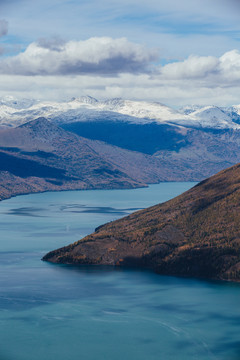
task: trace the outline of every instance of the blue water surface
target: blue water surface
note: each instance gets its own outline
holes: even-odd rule
[[[195,184],[192,183],[163,183],[143,189],[127,190],[53,192],[16,197],[0,202],[0,360],[123,360],[164,360],[177,359],[182,360],[199,359],[240,360],[240,284],[161,276],[151,272],[107,267],[79,267],[49,264],[41,261],[42,256],[47,252],[75,241],[93,231],[99,225],[126,215],[135,210],[162,202],[181,193]]]

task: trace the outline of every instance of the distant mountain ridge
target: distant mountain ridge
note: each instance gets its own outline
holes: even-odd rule
[[[97,228],[94,233],[70,245],[51,252],[45,255],[43,259],[54,263],[82,265],[96,265],[131,266],[152,269],[160,274],[196,277],[236,281],[240,281],[240,163],[211,177],[179,196],[165,203],[141,210],[121,219],[109,223]]]
[[[133,188],[146,186],[150,183],[157,183],[161,181],[169,181],[184,180],[186,175],[184,171],[177,171],[167,162],[152,156],[119,148],[102,142],[90,140],[64,130],[44,118],[39,118],[21,126],[0,131],[0,200],[18,194],[51,190],[94,189]],[[191,178],[195,176],[191,171],[187,174]]]
[[[155,122],[157,124],[167,124],[195,128],[228,129],[240,129],[240,106],[235,106],[227,108],[220,108],[215,106],[189,107],[183,108],[178,111],[158,102],[124,100],[119,98],[100,101],[89,96],[83,96],[79,98],[73,98],[69,101],[56,102],[46,101],[43,102],[30,99],[19,100],[9,97],[0,99],[0,126],[17,126],[24,122],[30,121],[37,117],[46,117],[57,123],[68,123],[76,121],[91,121],[100,119],[130,122],[131,123],[143,124]]]
[[[184,181],[199,181],[223,169],[240,162],[240,106],[221,108],[214,106],[188,106],[177,111],[157,102],[136,101],[124,100],[119,98],[102,101],[87,96],[60,102],[42,102],[29,99],[17,100],[13,98],[7,98],[0,100],[0,127],[11,128],[43,115],[49,119],[51,124],[56,125],[81,137],[93,141],[92,146],[98,141],[104,142],[105,150],[109,144],[108,150],[104,151],[105,160],[118,161],[116,155],[120,151],[110,151],[112,146],[136,152],[154,156],[155,160],[151,159],[150,164],[155,161],[155,171],[152,167],[152,177],[149,171],[150,167],[145,157],[143,162],[139,161],[126,161],[133,166],[127,166],[130,174],[135,177],[137,172],[139,181],[146,183],[177,180]],[[2,145],[8,147],[6,141],[2,139]],[[123,160],[121,160],[121,168],[124,173]],[[137,170],[135,164],[139,164],[139,170]],[[120,155],[119,159],[124,159]]]

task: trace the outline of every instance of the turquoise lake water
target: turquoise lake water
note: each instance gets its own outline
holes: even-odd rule
[[[78,267],[49,264],[41,261],[41,257],[47,252],[75,241],[93,231],[99,225],[126,215],[135,210],[164,201],[181,193],[191,187],[194,183],[162,183],[145,189],[127,190],[54,192],[15,197],[0,203],[0,360],[160,360],[189,360],[196,359],[240,360],[240,284],[161,276],[147,271],[142,271],[95,267]]]

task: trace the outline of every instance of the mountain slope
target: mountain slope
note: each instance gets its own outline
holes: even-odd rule
[[[54,263],[135,266],[150,268],[162,274],[189,276],[239,281],[240,275],[240,163],[213,176],[181,195],[167,202],[132,214],[124,218],[99,227],[94,233],[75,243],[47,254],[43,259]]]
[[[125,172],[120,170],[116,165],[106,160],[88,145],[88,140],[67,132],[50,123],[45,118],[41,118],[16,128],[0,132],[0,199],[23,193],[36,192],[50,190],[79,189],[106,188],[127,188],[145,186],[145,182],[133,179]]]
[[[157,102],[133,101],[118,99],[113,99],[105,101],[99,101],[91,97],[87,96],[63,102],[42,102],[24,99],[20,101],[10,98],[0,99],[0,126],[15,126],[23,123],[38,116],[47,116],[51,123],[60,126],[64,129],[87,139],[103,141],[111,145],[138,152],[134,155],[122,150],[118,160],[116,149],[111,152],[111,147],[99,146],[95,143],[91,145],[93,150],[97,147],[106,161],[112,161],[116,166],[120,165],[121,171],[125,173],[124,158],[128,169],[128,175],[141,182],[148,183],[177,180],[184,181],[199,181],[223,169],[240,162],[240,117],[239,107],[220,108],[215,106],[190,106],[177,111]],[[21,135],[19,136],[23,144],[19,144],[19,138],[17,130],[14,134],[17,146],[28,145]],[[8,137],[5,132],[6,139],[1,139],[0,146],[7,146]],[[149,155],[154,155],[157,159],[140,156],[139,152]],[[41,147],[43,142],[35,137],[34,141]],[[44,149],[51,152],[52,146],[48,149]],[[45,141],[45,148],[49,142]],[[153,166],[155,162],[155,171]]]
[[[186,134],[187,130],[177,126],[172,126],[164,124],[160,125],[153,122],[148,124],[137,124],[120,121],[111,121],[97,120],[99,121],[77,122],[61,124],[61,127],[66,130],[70,131],[79,135],[90,139],[103,141],[129,150],[142,152],[146,154],[152,155],[158,151],[163,150],[177,151],[182,147],[186,146],[188,142]]]
[[[172,164],[176,164],[180,165],[184,168],[188,168],[198,170],[205,178],[214,174],[239,162],[240,162],[240,131],[224,130],[217,130],[201,131],[194,129],[189,129],[185,136],[185,145],[178,148],[178,150],[167,149],[160,150],[154,153],[155,156],[162,160],[167,160]]]
[[[144,186],[148,183],[156,183],[160,181],[167,181],[184,180],[186,175],[183,170],[172,169],[170,164],[155,157],[119,148],[102,142],[90,140],[65,131],[43,118],[38,119],[15,128],[0,131],[0,200],[17,194],[52,190],[132,188]],[[195,176],[191,171],[187,173],[190,179]]]
[[[189,173],[191,173],[191,180],[201,180],[214,174],[228,167],[240,162],[240,130],[223,129],[215,130],[211,129],[205,130],[186,128],[177,126],[152,123],[140,125],[121,122],[100,121],[96,122],[88,121],[90,122],[77,122],[62,125],[63,128],[83,136],[90,139],[101,140],[120,147],[135,151],[139,151],[147,154],[156,156],[164,163],[169,163],[175,171],[179,171],[179,175],[185,170],[185,181],[190,180]]]

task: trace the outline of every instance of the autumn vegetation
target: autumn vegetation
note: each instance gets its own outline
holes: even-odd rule
[[[134,266],[148,268],[162,274],[198,277],[236,281],[240,281],[240,163],[219,173],[200,183],[181,195],[167,202],[134,213],[121,219],[99,227],[94,233],[75,243],[47,254],[43,259],[49,261],[58,263],[127,266]]]

